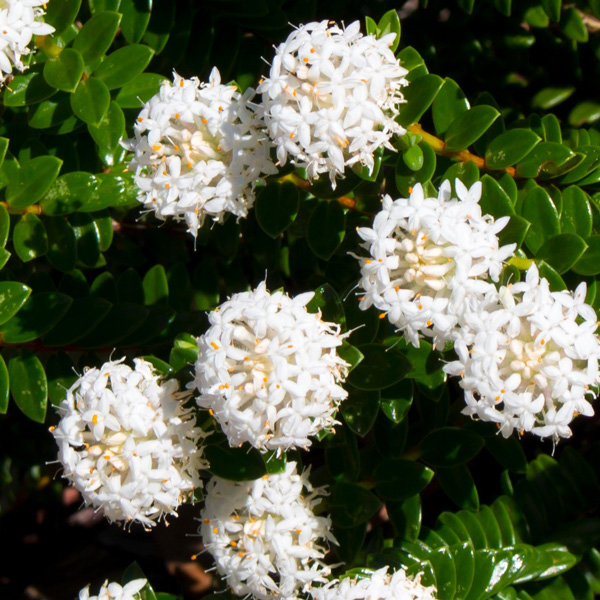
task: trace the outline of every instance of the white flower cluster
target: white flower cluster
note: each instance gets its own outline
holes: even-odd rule
[[[336,543],[330,530],[331,522],[328,517],[314,516],[313,508],[321,501],[322,489],[313,489],[308,479],[308,470],[301,475],[296,472],[296,463],[290,461],[282,473],[267,475],[255,481],[237,482],[214,478],[207,485],[205,505],[202,515],[201,534],[205,545],[215,560],[218,572],[223,575],[234,593],[243,596],[250,594],[260,600],[270,600],[275,597],[285,600],[296,599],[300,590],[307,591],[313,582],[325,582],[330,570],[322,561],[325,551],[321,543],[327,540]]]
[[[361,275],[360,285],[365,291],[359,306],[363,311],[373,305],[386,314],[391,323],[397,327],[413,345],[418,347],[421,334],[430,337],[441,350],[456,334],[462,315],[472,302],[494,286],[488,280],[497,281],[505,259],[512,255],[516,244],[499,247],[497,235],[508,223],[509,217],[503,217],[495,221],[490,215],[483,215],[479,204],[482,188],[481,182],[477,182],[468,190],[458,178],[455,183],[458,199],[451,197],[451,187],[448,179],[440,186],[438,198],[426,198],[422,186],[417,183],[408,199],[393,200],[388,196],[383,197],[383,209],[376,215],[372,228],[358,228],[358,234],[366,242],[361,245],[369,251],[370,258],[360,257]]]
[[[7,76],[11,74],[14,68],[21,72],[28,68],[23,62],[21,57],[28,54],[32,51],[28,46],[33,35],[47,35],[53,33],[55,28],[41,20],[47,0],[1,0],[0,5],[0,84],[4,83]]]
[[[175,515],[175,509],[200,485],[199,470],[206,466],[200,441],[205,435],[195,424],[193,416],[181,403],[188,393],[178,393],[178,382],[173,379],[161,383],[151,364],[141,359],[135,359],[135,370],[119,361],[105,363],[102,367],[87,370],[68,391],[59,408],[61,419],[53,434],[59,447],[59,459],[64,467],[64,476],[81,492],[86,503],[101,509],[110,521],[135,520],[148,527],[167,514]]]
[[[146,579],[137,579],[131,581],[123,586],[115,582],[111,582],[105,581],[99,590],[98,595],[89,596],[89,585],[79,592],[79,600],[141,600],[140,592],[145,586],[148,583]]]
[[[198,340],[199,356],[196,366],[196,385],[201,394],[197,401],[200,407],[209,408],[233,446],[247,442],[262,451],[273,450],[282,451],[290,448],[311,446],[309,437],[335,424],[334,415],[340,402],[347,397],[347,393],[340,385],[347,373],[347,365],[335,351],[344,342],[339,325],[322,321],[320,314],[308,313],[306,306],[313,296],[312,292],[299,295],[293,299],[281,291],[269,294],[263,281],[255,290],[236,294],[209,315],[210,327]]]
[[[382,147],[393,148],[389,141],[392,135],[401,135],[406,132],[395,120],[399,113],[398,106],[404,101],[400,89],[408,83],[404,77],[407,73],[389,47],[395,38],[394,32],[378,39],[373,35],[362,36],[358,20],[344,28],[327,21],[309,23],[299,27],[276,49],[268,78],[263,79],[256,91],[263,94],[264,117],[271,137],[277,147],[277,156],[280,164],[285,164],[289,154],[294,165],[307,168],[309,178],[314,178],[323,173],[328,173],[334,187],[336,175],[343,175],[346,166],[363,165],[372,171],[374,164],[373,152]]]
[[[311,589],[312,600],[435,600],[435,588],[422,586],[419,576],[414,579],[408,578],[402,568],[390,574],[387,573],[388,567],[384,567],[372,573],[370,577],[351,578],[347,577],[338,581],[333,581],[325,586]]]
[[[589,416],[594,413],[590,401],[595,395],[594,389],[600,382],[598,367],[600,344],[596,332],[598,325],[595,309],[585,303],[586,284],[581,282],[574,294],[567,291],[551,292],[547,280],[539,277],[537,266],[531,265],[524,281],[503,287],[486,295],[465,317],[465,322],[455,343],[458,360],[445,366],[445,372],[461,377],[460,384],[464,389],[467,406],[463,412],[497,424],[506,438],[515,430],[532,432],[541,437],[551,437],[555,440],[572,435],[569,424],[578,413]]]
[[[254,201],[254,186],[263,176],[277,172],[269,156],[269,142],[259,130],[261,123],[250,101],[255,91],[249,89],[242,96],[234,85],[222,85],[219,72],[215,67],[211,72],[209,83],[200,83],[198,78],[184,79],[175,73],[173,84],[164,80],[159,92],[146,103],[135,124],[135,138],[123,142],[124,147],[136,153],[130,164],[130,169],[135,169],[135,180],[140,190],[138,200],[155,212],[159,220],[171,216],[178,220],[185,220],[189,232],[195,236],[207,215],[220,222],[227,212],[245,218]]]

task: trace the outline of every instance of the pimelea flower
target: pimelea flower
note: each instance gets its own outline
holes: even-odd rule
[[[123,142],[124,147],[136,153],[129,166],[135,170],[135,180],[140,189],[138,200],[155,212],[159,220],[171,216],[178,220],[185,220],[189,232],[195,236],[207,215],[220,223],[227,212],[239,217],[245,217],[254,200],[254,185],[265,175],[277,172],[269,157],[269,142],[259,130],[261,123],[250,101],[255,92],[249,88],[242,96],[234,85],[222,85],[219,70],[213,68],[208,83],[200,83],[198,78],[184,79],[175,73],[173,83],[164,80],[158,93],[145,104],[135,123],[135,138]]]
[[[110,521],[134,520],[151,527],[166,514],[176,515],[176,509],[200,484],[198,471],[206,466],[200,441],[205,435],[195,424],[193,414],[181,404],[189,393],[178,393],[178,382],[173,379],[162,382],[154,372],[151,364],[141,359],[135,359],[135,369],[123,364],[122,360],[105,363],[101,368],[89,368],[68,391],[59,408],[60,422],[52,432],[59,446],[59,459],[64,467],[64,476],[81,492],[86,503],[101,509]]]
[[[99,590],[98,595],[92,596],[89,595],[89,585],[79,592],[79,600],[141,600],[140,592],[147,583],[147,579],[137,579],[131,581],[123,586],[115,582],[109,582],[106,580]]]
[[[406,576],[405,571],[401,569],[391,573],[387,573],[388,567],[384,567],[375,571],[368,577],[353,578],[347,577],[343,579],[333,581],[322,587],[316,587],[311,590],[312,600],[435,600],[436,589],[432,586],[428,587],[421,585],[419,576],[413,579]]]
[[[6,79],[12,72],[14,68],[22,72],[29,67],[22,62],[22,57],[31,53],[30,44],[33,35],[45,35],[53,33],[56,29],[42,20],[47,0],[1,0],[0,5],[0,85],[4,83]]]
[[[289,462],[282,473],[267,475],[255,481],[237,482],[214,478],[207,484],[205,503],[200,531],[205,545],[214,558],[217,569],[235,594],[243,596],[250,594],[261,600],[269,600],[274,597],[286,600],[297,598],[300,590],[307,591],[313,582],[324,582],[331,570],[321,561],[326,550],[321,544],[326,540],[336,542],[330,530],[331,522],[328,517],[314,515],[313,509],[321,500],[323,489],[313,489],[308,478],[308,471],[298,475],[295,462]]]
[[[375,217],[372,228],[358,228],[358,234],[365,241],[362,245],[370,254],[369,258],[359,257],[362,277],[359,284],[364,290],[359,306],[363,311],[373,305],[386,314],[390,322],[403,332],[409,342],[418,347],[421,335],[433,338],[434,345],[443,348],[446,342],[452,340],[461,315],[470,302],[484,293],[492,284],[488,280],[497,281],[505,259],[514,252],[515,244],[499,247],[497,235],[508,223],[509,216],[495,220],[490,215],[483,215],[479,204],[482,188],[481,182],[477,182],[468,190],[458,178],[455,183],[458,199],[451,197],[451,187],[448,179],[440,186],[438,198],[426,198],[422,185],[416,184],[409,197],[394,200],[389,196],[383,197],[383,208]]]
[[[547,280],[539,277],[537,267],[533,264],[527,272],[525,281],[502,287],[499,292],[491,291],[465,317],[465,322],[455,344],[458,360],[445,365],[445,372],[461,377],[460,384],[465,391],[466,407],[463,412],[497,424],[506,438],[516,429],[522,433],[531,431],[541,437],[551,437],[555,440],[572,435],[569,424],[578,413],[588,416],[594,413],[590,400],[596,395],[591,388],[599,384],[598,364],[600,345],[596,332],[598,324],[595,310],[585,303],[586,284],[581,282],[574,294],[567,291],[551,292]]]
[[[328,173],[334,188],[336,176],[343,175],[346,166],[363,165],[372,171],[374,164],[373,152],[383,146],[394,150],[389,141],[392,135],[401,135],[406,132],[395,120],[399,113],[399,104],[404,101],[400,88],[408,84],[404,77],[407,73],[389,48],[395,37],[394,32],[378,39],[373,35],[362,36],[358,20],[345,28],[323,20],[299,26],[276,50],[268,78],[264,79],[256,90],[262,94],[266,120],[271,138],[277,146],[277,156],[280,163],[285,164],[289,155],[294,164],[307,168],[309,178],[314,178],[323,173]]]
[[[312,292],[302,294],[293,299],[281,291],[269,294],[263,281],[255,290],[236,294],[209,315],[210,327],[198,340],[199,356],[196,366],[196,385],[201,394],[197,401],[200,407],[209,408],[233,446],[247,442],[262,451],[311,446],[309,437],[335,424],[334,414],[339,403],[348,396],[340,385],[347,373],[347,364],[338,356],[336,349],[343,341],[339,325],[323,321],[320,314],[308,313],[306,306],[313,296]]]

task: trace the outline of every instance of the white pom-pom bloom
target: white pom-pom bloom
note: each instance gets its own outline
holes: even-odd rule
[[[140,592],[144,587],[148,583],[146,579],[137,579],[131,581],[123,586],[115,582],[108,582],[108,580],[102,585],[97,595],[90,596],[89,591],[89,585],[79,592],[79,600],[141,600]]]
[[[404,77],[407,73],[390,49],[395,37],[394,32],[378,39],[373,35],[362,36],[358,20],[345,28],[322,21],[299,26],[276,50],[268,78],[264,79],[257,89],[263,96],[265,115],[271,138],[277,146],[277,156],[280,163],[285,164],[289,155],[294,164],[307,168],[309,178],[314,178],[323,173],[328,173],[334,187],[336,176],[343,175],[346,166],[363,165],[372,171],[374,164],[373,152],[383,146],[394,149],[389,141],[392,135],[401,135],[406,132],[395,120],[399,113],[398,106],[404,101],[400,88],[408,84]]]
[[[539,278],[537,267],[533,264],[527,272],[526,280],[492,291],[467,315],[455,344],[458,360],[447,364],[444,371],[461,377],[460,384],[465,391],[466,407],[463,412],[497,424],[506,438],[516,429],[522,433],[531,431],[541,437],[551,437],[555,440],[572,435],[569,424],[579,413],[590,417],[594,412],[590,401],[595,395],[591,388],[599,384],[598,361],[600,357],[600,344],[596,332],[598,324],[595,310],[585,303],[586,284],[581,282],[574,294],[568,291],[550,292],[547,279]]]
[[[158,93],[145,104],[135,123],[135,138],[123,142],[124,147],[136,153],[129,166],[136,173],[135,180],[140,189],[138,200],[154,212],[160,220],[170,216],[186,222],[189,232],[195,236],[207,215],[220,223],[227,212],[239,217],[245,217],[254,200],[254,185],[265,175],[277,172],[269,157],[269,143],[265,135],[258,130],[261,124],[250,101],[255,92],[249,88],[242,96],[234,85],[222,85],[219,72],[215,67],[211,72],[209,83],[200,83],[198,78],[184,79],[175,73],[173,83],[164,80]]]
[[[305,305],[314,297],[312,292],[302,294],[293,299],[281,291],[269,294],[263,281],[255,290],[236,294],[209,315],[210,328],[198,340],[199,356],[196,366],[196,385],[201,394],[197,401],[201,407],[210,409],[233,447],[247,442],[262,451],[311,446],[309,437],[336,424],[334,414],[340,402],[347,397],[347,393],[339,384],[347,374],[347,365],[335,351],[344,342],[339,325],[322,321],[320,313],[309,313]]]
[[[321,561],[326,551],[322,544],[326,540],[336,543],[330,530],[331,524],[330,518],[314,515],[313,509],[321,500],[323,489],[313,489],[308,478],[308,471],[298,475],[295,462],[289,462],[284,472],[268,475],[255,481],[235,482],[214,477],[207,485],[205,507],[202,513],[201,534],[205,545],[214,558],[218,570],[234,593],[243,596],[250,594],[261,600],[269,600],[275,597],[285,600],[296,599],[300,590],[307,591],[313,582],[324,582],[331,570]]]
[[[173,379],[162,382],[154,372],[151,363],[136,358],[134,370],[120,361],[107,362],[100,368],[89,368],[68,391],[59,408],[61,419],[52,431],[59,447],[59,459],[64,467],[64,475],[81,493],[86,503],[101,509],[110,521],[135,520],[148,527],[167,514],[176,515],[175,509],[200,485],[199,470],[206,467],[200,442],[204,434],[195,424],[194,414],[181,403],[190,393],[178,393],[178,382]]]
[[[482,188],[481,182],[477,182],[468,190],[457,178],[455,185],[458,198],[451,198],[451,187],[448,179],[440,186],[438,198],[426,198],[422,186],[417,183],[407,200],[402,198],[395,200],[388,196],[383,197],[383,208],[375,217],[372,228],[358,228],[358,234],[366,242],[361,245],[369,251],[370,257],[359,257],[361,269],[360,285],[364,290],[359,306],[363,311],[373,305],[386,314],[391,323],[404,333],[409,342],[418,347],[421,334],[432,338],[435,345],[442,348],[453,338],[462,313],[472,300],[485,292],[492,285],[487,279],[497,281],[505,259],[514,252],[515,244],[499,247],[497,235],[508,223],[509,216],[495,220],[490,215],[483,215],[479,204]]]
[[[421,585],[419,576],[413,579],[406,576],[405,571],[401,570],[395,571],[391,574],[387,573],[388,567],[384,567],[372,573],[370,577],[351,578],[347,577],[338,581],[333,581],[322,587],[311,589],[312,600],[435,600],[436,589],[432,586],[428,587]]]
[[[21,72],[28,68],[23,62],[22,57],[30,53],[29,45],[33,35],[48,35],[55,31],[54,27],[43,22],[42,18],[47,0],[1,0],[0,5],[0,84],[4,83],[7,76],[11,74],[14,68]]]

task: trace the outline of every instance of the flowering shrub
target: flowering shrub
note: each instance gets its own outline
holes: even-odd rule
[[[488,600],[591,599],[600,591],[600,444],[596,441],[600,302],[600,112],[598,108],[600,3],[595,0],[415,0],[365,2],[101,0],[0,0],[0,478],[1,598],[170,600],[204,596],[294,600]]]

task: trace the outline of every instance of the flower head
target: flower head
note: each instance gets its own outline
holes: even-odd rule
[[[86,503],[102,509],[109,521],[135,520],[152,527],[155,521],[168,514],[176,515],[175,511],[200,483],[198,470],[206,466],[199,441],[205,436],[195,425],[193,414],[181,404],[189,393],[178,393],[178,382],[173,379],[161,383],[150,363],[136,358],[134,370],[120,361],[106,363],[100,368],[89,368],[68,391],[59,408],[61,419],[53,433],[59,447],[59,459],[64,467],[64,476],[81,492]]]
[[[314,178],[323,173],[328,173],[334,187],[336,176],[343,175],[345,167],[357,164],[373,169],[375,150],[383,146],[393,149],[389,141],[392,135],[401,135],[406,132],[395,120],[399,113],[398,106],[403,100],[400,88],[406,85],[406,69],[402,68],[390,48],[395,36],[394,32],[378,39],[373,35],[362,36],[358,20],[345,28],[323,21],[299,26],[276,50],[268,78],[264,79],[256,90],[262,93],[266,120],[271,138],[277,146],[277,156],[280,163],[285,164],[289,154],[294,164],[307,168],[309,177]]]
[[[145,104],[135,123],[135,138],[123,142],[124,147],[136,153],[129,166],[136,171],[135,180],[140,190],[138,200],[155,212],[159,220],[171,216],[178,220],[185,220],[189,232],[195,236],[207,215],[220,223],[227,212],[245,218],[254,201],[254,185],[264,175],[277,172],[269,157],[269,143],[259,129],[261,123],[250,101],[255,91],[249,89],[242,96],[234,86],[221,84],[219,71],[214,67],[208,83],[200,83],[197,78],[184,79],[175,73],[173,84],[164,80],[158,93]]]
[[[335,424],[334,413],[347,393],[339,384],[347,375],[347,364],[338,356],[336,349],[343,341],[339,325],[322,321],[320,314],[309,313],[305,307],[314,293],[305,293],[293,299],[281,291],[269,294],[263,281],[254,291],[236,294],[209,315],[210,327],[198,340],[199,356],[196,366],[196,385],[202,395],[196,400],[200,406],[211,410],[233,446],[247,442],[262,451],[273,450],[281,451],[293,447],[308,447],[311,443],[309,437]]]
[[[407,577],[404,570],[400,569],[389,574],[387,573],[388,567],[384,567],[372,573],[370,577],[353,578],[347,577],[341,580],[332,581],[325,586],[311,589],[312,600],[435,600],[435,588],[422,586],[419,575],[413,579]]]
[[[270,600],[275,596],[284,600],[297,599],[298,591],[309,589],[313,582],[324,582],[330,570],[322,561],[325,551],[321,543],[326,540],[336,542],[330,530],[331,522],[328,517],[314,516],[313,508],[321,501],[322,489],[313,489],[308,478],[308,471],[298,475],[295,462],[289,462],[282,473],[267,475],[255,481],[237,482],[214,478],[207,484],[205,507],[202,513],[201,534],[205,545],[214,558],[218,572],[223,576],[234,593],[242,596],[251,594],[260,600]]]
[[[590,416],[594,413],[590,400],[595,394],[590,388],[599,384],[598,361],[600,357],[600,344],[596,332],[598,325],[595,310],[585,303],[586,284],[581,282],[574,294],[567,291],[551,292],[547,280],[539,277],[537,266],[531,265],[525,281],[502,287],[499,292],[492,290],[467,314],[455,345],[459,359],[445,366],[446,373],[461,376],[460,385],[465,391],[466,406],[464,413],[497,423],[505,438],[515,429],[521,432],[530,431],[541,437],[551,437],[555,440],[572,435],[568,424],[579,414]]]
[[[55,29],[50,25],[43,22],[42,18],[47,0],[0,0],[0,84],[4,83],[7,76],[12,73],[13,67],[22,72],[28,68],[23,62],[21,57],[28,54],[32,51],[28,46],[33,35],[45,35],[53,33]]]
[[[89,585],[79,592],[79,600],[141,600],[141,596],[140,592],[148,582],[144,578],[131,581],[123,586],[115,582],[109,582],[106,580],[99,590],[98,595],[92,596],[89,595]]]
[[[372,228],[358,228],[358,234],[364,241],[363,247],[369,251],[369,258],[359,257],[362,277],[359,285],[365,290],[360,302],[360,308],[365,310],[372,305],[385,313],[392,324],[398,328],[414,346],[419,346],[419,335],[431,336],[436,346],[442,347],[455,335],[460,316],[470,302],[485,292],[492,285],[487,278],[497,281],[505,259],[513,253],[515,244],[499,247],[497,233],[508,224],[509,217],[503,217],[495,221],[490,215],[483,215],[479,203],[482,187],[479,181],[468,190],[458,178],[455,184],[458,198],[451,198],[451,189],[449,180],[443,181],[437,198],[426,198],[422,186],[417,184],[407,199],[392,200],[388,195],[383,198],[383,209],[376,215]]]

